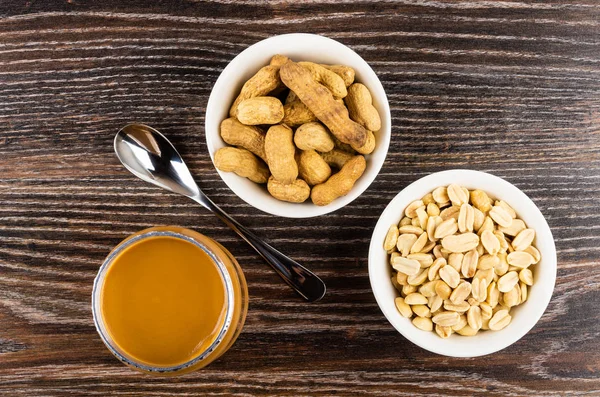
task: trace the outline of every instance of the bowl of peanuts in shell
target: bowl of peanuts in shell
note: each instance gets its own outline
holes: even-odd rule
[[[491,174],[470,170],[448,170],[428,175],[407,186],[391,201],[383,212],[373,232],[369,252],[369,277],[377,303],[389,322],[406,338],[415,344],[434,353],[455,357],[473,357],[494,353],[515,343],[531,330],[542,316],[551,298],[556,280],[557,259],[552,233],[544,217],[532,200],[514,185]]]
[[[387,155],[391,133],[391,120],[389,106],[383,87],[372,68],[355,52],[337,41],[318,35],[298,33],[275,36],[254,44],[235,57],[222,72],[214,86],[208,101],[205,122],[205,132],[208,151],[221,178],[234,193],[247,203],[267,213],[292,218],[314,217],[337,210],[360,196],[376,177]]]

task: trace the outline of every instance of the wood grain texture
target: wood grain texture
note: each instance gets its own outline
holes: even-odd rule
[[[102,1],[0,0],[0,361],[0,396],[116,395],[139,396],[241,396],[262,395],[303,396],[425,396],[448,395],[489,396],[531,396],[600,395],[600,225],[600,5],[596,0],[556,1],[300,1]],[[451,359],[428,353],[405,340],[387,322],[374,301],[367,275],[367,251],[371,232],[383,208],[400,189],[428,173],[451,168],[469,168],[491,172],[517,185],[538,205],[547,218],[557,243],[559,267],[556,289],[549,308],[537,326],[516,344],[492,356],[472,359]],[[204,112],[211,87],[226,64],[245,47],[274,34],[306,31],[327,35],[351,47],[373,66],[388,93],[393,119],[393,136],[387,160],[378,178],[360,198],[337,212],[317,219],[295,220],[265,215],[234,196],[215,172],[204,142]],[[179,378],[154,378],[133,372],[115,360],[97,336],[91,319],[90,297],[93,278],[108,251],[131,232],[162,223],[192,228],[219,240],[240,259],[249,283],[250,309],[246,326],[234,348],[208,368]],[[205,192],[234,217],[325,278],[330,291],[321,303],[305,304],[292,293],[251,249],[214,217],[183,198],[165,193],[136,179],[122,168],[112,152],[112,137],[121,126],[135,119],[159,128],[177,145]]]

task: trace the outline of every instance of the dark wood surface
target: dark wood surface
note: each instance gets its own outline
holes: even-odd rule
[[[167,396],[333,395],[414,396],[454,395],[521,396],[600,395],[600,214],[600,3],[594,0],[558,1],[442,1],[358,2],[244,1],[45,1],[0,0],[0,356],[0,396],[112,395]],[[512,182],[528,194],[547,217],[556,241],[559,266],[555,294],[543,318],[530,333],[508,349],[485,358],[450,359],[422,350],[401,337],[384,318],[371,293],[367,273],[367,251],[372,229],[388,201],[409,183],[429,173],[454,167],[489,171]],[[358,200],[331,215],[305,220],[284,219],[261,213],[233,195],[215,172],[204,141],[204,113],[210,90],[222,69],[240,51],[263,38],[292,31],[324,34],[351,47],[373,66],[388,93],[393,119],[393,136],[387,160],[377,179]],[[130,233],[161,223],[196,229],[222,242],[241,262],[249,283],[250,305],[247,323],[236,345],[224,356],[204,370],[178,378],[152,378],[127,369],[110,354],[97,335],[91,319],[90,296],[93,278],[109,250]],[[130,120],[143,121],[160,129],[177,145],[205,192],[237,219],[322,276],[330,288],[323,302],[308,305],[295,296],[251,249],[209,213],[186,200],[138,181],[120,166],[111,149],[115,132]]]

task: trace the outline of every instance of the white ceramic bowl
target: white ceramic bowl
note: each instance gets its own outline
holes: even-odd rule
[[[336,41],[322,36],[310,34],[287,34],[269,38],[252,45],[233,59],[220,75],[212,90],[207,106],[205,121],[205,132],[208,151],[214,163],[214,152],[227,144],[220,138],[219,125],[228,115],[229,109],[244,83],[258,70],[269,63],[271,57],[276,54],[283,54],[297,61],[310,61],[329,64],[343,64],[353,67],[356,72],[356,81],[365,84],[372,93],[374,105],[378,110],[382,121],[382,129],[376,134],[377,144],[375,151],[367,157],[367,168],[349,194],[336,200],[327,206],[317,207],[309,200],[301,204],[282,202],[271,197],[265,187],[231,173],[217,171],[223,180],[236,195],[249,204],[267,213],[292,218],[302,218],[322,215],[339,209],[352,201],[365,191],[375,178],[381,168],[388,150],[391,133],[391,120],[389,106],[385,92],[375,73],[361,57],[349,48]]]
[[[549,226],[537,206],[519,189],[505,180],[487,173],[469,170],[450,170],[432,174],[420,179],[406,187],[391,201],[382,214],[373,232],[369,253],[369,275],[372,288],[377,302],[387,319],[402,335],[415,344],[434,353],[456,357],[473,357],[489,354],[505,348],[523,337],[537,322],[544,312],[551,298],[555,283],[557,265],[554,241]],[[518,215],[528,226],[536,231],[535,243],[542,257],[541,261],[532,268],[534,272],[534,284],[529,288],[527,301],[511,310],[512,322],[501,331],[483,331],[472,337],[465,337],[455,334],[446,339],[442,339],[434,332],[426,332],[415,327],[410,320],[401,316],[395,306],[394,299],[398,295],[391,282],[392,269],[388,262],[388,256],[383,248],[383,242],[390,225],[400,221],[404,210],[409,203],[424,196],[439,186],[446,186],[455,183],[470,189],[478,188],[488,193],[491,197],[504,200],[515,209]]]

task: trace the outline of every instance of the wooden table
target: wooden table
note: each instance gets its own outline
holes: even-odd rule
[[[340,395],[415,396],[435,395],[536,396],[600,395],[600,236],[600,4],[594,0],[534,2],[524,1],[472,1],[330,2],[272,1],[267,4],[189,1],[4,1],[0,2],[0,243],[0,396],[111,395],[160,396]],[[543,318],[532,331],[512,346],[489,357],[455,360],[432,354],[408,342],[393,329],[376,305],[367,276],[367,250],[373,228],[386,203],[408,184],[429,173],[454,167],[488,171],[512,182],[528,194],[547,217],[557,244],[559,268],[555,294]],[[311,32],[326,35],[353,48],[374,68],[387,91],[392,111],[393,135],[388,158],[376,181],[359,199],[331,215],[303,220],[278,218],[249,207],[227,188],[215,172],[204,142],[204,113],[209,93],[220,72],[235,55],[253,43],[270,36],[290,32]],[[161,223],[193,228],[222,242],[241,261],[249,284],[250,311],[243,333],[231,351],[206,369],[176,379],[144,376],[120,364],[103,345],[92,324],[90,297],[93,279],[107,252],[128,234]],[[124,170],[113,154],[112,140],[117,130],[130,120],[143,121],[160,129],[176,144],[206,193],[237,219],[322,276],[330,287],[326,298],[318,304],[305,304],[235,235],[210,214],[186,200],[143,183]]]

